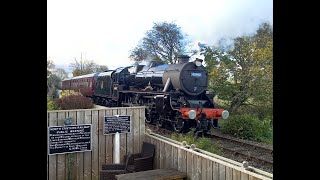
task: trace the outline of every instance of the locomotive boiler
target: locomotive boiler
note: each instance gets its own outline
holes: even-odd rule
[[[229,115],[228,111],[216,108],[213,101],[213,95],[208,92],[208,73],[203,65],[201,59],[197,59],[189,63],[189,56],[179,56],[177,64],[166,64],[162,62],[153,61],[143,64],[143,63],[133,66],[123,67],[99,73],[91,74],[91,86],[85,89],[92,89],[91,97],[96,104],[110,107],[123,106],[146,106],[146,122],[156,124],[160,127],[164,127],[165,124],[171,124],[173,128],[177,133],[192,128],[196,128],[196,131],[208,131],[212,127],[218,127],[218,119],[227,119]],[[81,92],[81,87],[72,84],[74,81],[71,80],[70,86],[78,88]],[[89,79],[87,74],[84,78]],[[74,77],[80,80],[81,77]],[[68,87],[63,88],[68,90]]]

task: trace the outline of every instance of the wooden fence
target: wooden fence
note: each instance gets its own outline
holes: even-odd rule
[[[209,153],[198,152],[182,146],[177,142],[161,136],[151,133],[145,134],[145,107],[132,107],[128,108],[110,108],[79,110],[70,110],[48,111],[47,116],[48,127],[53,126],[63,126],[66,118],[71,118],[72,125],[91,124],[92,128],[92,135],[91,139],[92,147],[90,151],[52,155],[48,155],[47,164],[48,168],[47,179],[52,180],[76,180],[80,179],[99,180],[99,171],[103,163],[113,163],[113,144],[114,135],[103,135],[104,117],[114,115],[131,115],[132,123],[132,133],[120,134],[120,162],[123,163],[123,156],[129,152],[134,153],[140,152],[143,141],[149,142],[156,145],[155,160],[154,162],[155,168],[174,168],[186,173],[189,180],[257,180],[264,179],[269,180],[273,179],[273,175],[254,168],[254,172],[244,169],[241,164],[213,154]]]
[[[99,171],[103,163],[113,163],[113,135],[104,135],[103,132],[104,116],[119,115],[131,115],[132,123],[132,133],[120,134],[120,162],[123,162],[123,155],[129,152],[134,153],[139,153],[145,137],[145,107],[131,107],[129,108],[115,108],[75,110],[70,110],[48,111],[47,114],[47,123],[48,127],[53,126],[63,126],[66,118],[72,118],[72,125],[88,124],[92,124],[92,135],[91,139],[92,147],[91,151],[62,154],[52,155],[48,155],[47,164],[48,168],[47,179],[52,180],[76,180],[80,179],[91,180],[98,180],[99,176]]]
[[[269,173],[252,168],[261,173],[252,172],[241,167],[241,164],[231,160],[222,157],[220,158],[216,155],[205,155],[210,153],[203,153],[197,152],[193,150],[182,146],[177,142],[161,136],[156,134],[150,133],[152,134],[146,134],[145,141],[154,144],[156,147],[155,159],[154,164],[155,168],[172,168],[177,169],[183,172],[186,172],[188,180],[261,180],[259,179],[268,180],[273,179],[273,175]]]

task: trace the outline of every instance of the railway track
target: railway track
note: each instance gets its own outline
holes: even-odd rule
[[[202,136],[212,139],[213,142],[223,149],[224,156],[231,159],[235,160],[239,162],[247,161],[250,165],[264,169],[268,171],[273,171],[273,150],[272,148],[252,143],[252,142],[235,138],[229,137],[219,134],[213,132]],[[151,124],[147,124],[145,125],[154,132],[164,135],[172,134],[174,132],[169,129],[163,129]]]
[[[273,165],[273,149],[257,145],[234,138],[226,137],[220,135],[214,134],[207,134],[204,136],[212,139],[212,140],[217,142],[221,148],[223,148],[224,152],[227,151],[232,154],[236,156],[241,156],[245,159],[248,160],[255,161],[260,164],[262,163],[270,165]]]
[[[168,129],[163,128],[159,128],[158,126],[151,124],[147,124],[146,122],[146,126],[152,130],[153,132],[157,132],[163,134],[171,134],[174,132]]]

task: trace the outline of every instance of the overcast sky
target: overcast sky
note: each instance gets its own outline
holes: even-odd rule
[[[68,67],[71,62],[74,62],[74,58],[80,59],[81,53],[84,59],[92,60],[101,65],[106,65],[111,69],[121,66],[126,66],[132,64],[128,57],[129,51],[137,45],[140,39],[144,38],[144,33],[152,28],[154,22],[160,22],[164,21],[176,23],[194,44],[200,42],[212,45],[217,42],[220,38],[224,38],[239,36],[244,34],[253,33],[261,22],[269,22],[273,25],[273,0],[163,0],[159,1],[151,0],[116,0],[112,1],[108,0],[47,0],[47,58],[53,61],[57,67],[63,67],[69,72]]]

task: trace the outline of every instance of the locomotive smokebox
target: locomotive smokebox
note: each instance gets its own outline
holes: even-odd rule
[[[163,75],[162,79],[162,83],[163,85],[167,84],[168,80],[170,85],[172,85],[172,89],[166,89],[168,88],[163,89],[166,91],[175,90],[180,90],[188,94],[189,95],[199,95],[205,91],[207,89],[208,85],[208,74],[206,70],[203,65],[197,66],[197,64],[193,62],[185,62],[187,63],[171,64],[170,64],[164,72]],[[186,57],[182,59],[188,59]]]
[[[189,62],[189,58],[191,58],[187,55],[182,55],[178,56],[178,64],[185,63]]]

